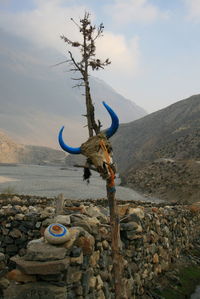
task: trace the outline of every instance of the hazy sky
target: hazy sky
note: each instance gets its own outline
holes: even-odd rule
[[[103,22],[105,27],[104,36],[98,41],[98,53],[103,58],[109,57],[113,63],[105,71],[97,72],[93,75],[100,77],[120,93],[133,101],[150,112],[163,108],[174,102],[200,92],[199,80],[200,76],[200,0],[81,0],[0,0],[0,27],[5,31],[26,39],[33,44],[33,49],[45,51],[48,59],[48,50],[57,50],[61,58],[67,52],[64,43],[59,37],[62,33],[73,39],[78,39],[79,35],[76,27],[70,20],[70,16],[77,20],[83,16],[85,11],[90,11],[94,23],[98,24]]]

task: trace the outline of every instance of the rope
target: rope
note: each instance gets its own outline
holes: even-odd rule
[[[106,160],[108,168],[110,175],[108,186],[109,187],[111,188],[115,186],[115,181],[114,183],[115,175],[115,174],[110,164],[111,164],[110,156],[107,149],[105,142],[102,138],[99,142],[100,146],[102,149],[104,153]]]

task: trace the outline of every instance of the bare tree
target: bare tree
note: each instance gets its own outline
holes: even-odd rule
[[[80,24],[71,19],[79,30],[82,36],[82,42],[74,41],[63,35],[61,37],[68,45],[74,48],[78,48],[81,54],[80,62],[76,60],[71,51],[68,51],[69,55],[69,59],[65,61],[68,62],[70,66],[70,71],[80,74],[72,79],[79,82],[74,86],[83,86],[85,90],[85,95],[86,111],[87,123],[89,134],[89,140],[95,139],[94,132],[98,136],[100,132],[101,125],[101,121],[96,122],[95,117],[95,112],[90,90],[89,77],[89,70],[100,70],[111,63],[109,59],[103,61],[96,57],[96,47],[95,43],[98,38],[102,36],[104,27],[102,23],[97,27],[91,24],[89,13],[85,13],[84,17],[80,20]],[[106,184],[107,194],[110,211],[110,215],[111,241],[113,261],[113,271],[115,286],[115,298],[119,299],[126,298],[125,289],[123,285],[122,273],[123,271],[123,259],[121,253],[120,226],[115,193],[116,193],[114,180],[115,176],[115,172],[112,167],[109,155],[109,146],[107,141],[103,140],[107,143],[99,144],[107,157],[105,164],[108,169],[109,174],[106,178]],[[90,161],[88,169],[93,169]],[[97,171],[99,171],[97,166]]]
[[[111,63],[108,58],[104,61],[100,60],[101,59],[95,57],[96,53],[96,48],[95,43],[98,38],[102,36],[104,27],[102,23],[97,28],[91,24],[90,17],[89,13],[85,13],[84,18],[80,20],[80,24],[76,23],[71,17],[71,19],[78,28],[82,35],[83,39],[82,43],[76,41],[72,41],[67,37],[63,35],[60,37],[69,45],[75,48],[79,48],[81,55],[81,59],[78,63],[75,59],[71,51],[68,51],[70,58],[67,62],[71,64],[71,71],[76,72],[80,72],[78,73],[82,76],[78,78],[73,78],[73,80],[77,80],[80,82],[74,86],[83,86],[85,89],[86,111],[87,123],[90,138],[93,137],[93,130],[97,136],[100,131],[101,125],[100,121],[96,122],[95,119],[95,114],[94,107],[91,96],[89,81],[89,69],[96,70],[102,69]]]

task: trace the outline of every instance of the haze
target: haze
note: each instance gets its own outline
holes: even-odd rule
[[[76,26],[70,20],[70,16],[78,20],[86,10],[90,12],[95,23],[103,22],[105,27],[104,37],[99,42],[98,49],[101,57],[110,57],[112,65],[104,71],[94,74],[101,78],[114,88],[118,92],[130,99],[149,112],[157,110],[177,101],[199,92],[200,62],[199,56],[200,50],[199,34],[200,30],[200,0],[172,0],[166,1],[158,0],[154,1],[146,0],[107,0],[99,1],[89,0],[85,1],[59,0],[2,0],[0,4],[0,29],[10,34],[22,37],[33,44],[31,50],[25,52],[22,46],[20,55],[24,55],[24,65],[13,65],[17,74],[19,72],[30,72],[28,65],[30,59],[33,64],[54,64],[66,58],[67,49],[58,35],[65,34],[73,39],[79,38]],[[15,48],[6,49],[1,45],[0,51],[8,51],[16,63]],[[46,58],[40,61],[40,50],[45,51]],[[16,48],[21,46],[16,42]],[[49,56],[53,52],[53,58]],[[62,75],[68,76],[68,74],[63,74],[61,70]]]

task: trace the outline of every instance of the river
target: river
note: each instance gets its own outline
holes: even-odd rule
[[[78,168],[71,168],[63,169],[59,166],[22,165],[0,165],[0,193],[11,192],[17,194],[33,195],[50,197],[54,197],[61,193],[63,193],[66,198],[75,199],[93,199],[106,197],[105,183],[96,172],[92,172],[92,176],[88,185],[82,178],[83,176],[83,170]],[[117,198],[123,200],[160,202],[159,199],[145,197],[132,189],[119,186],[120,182],[119,178],[116,179]]]

